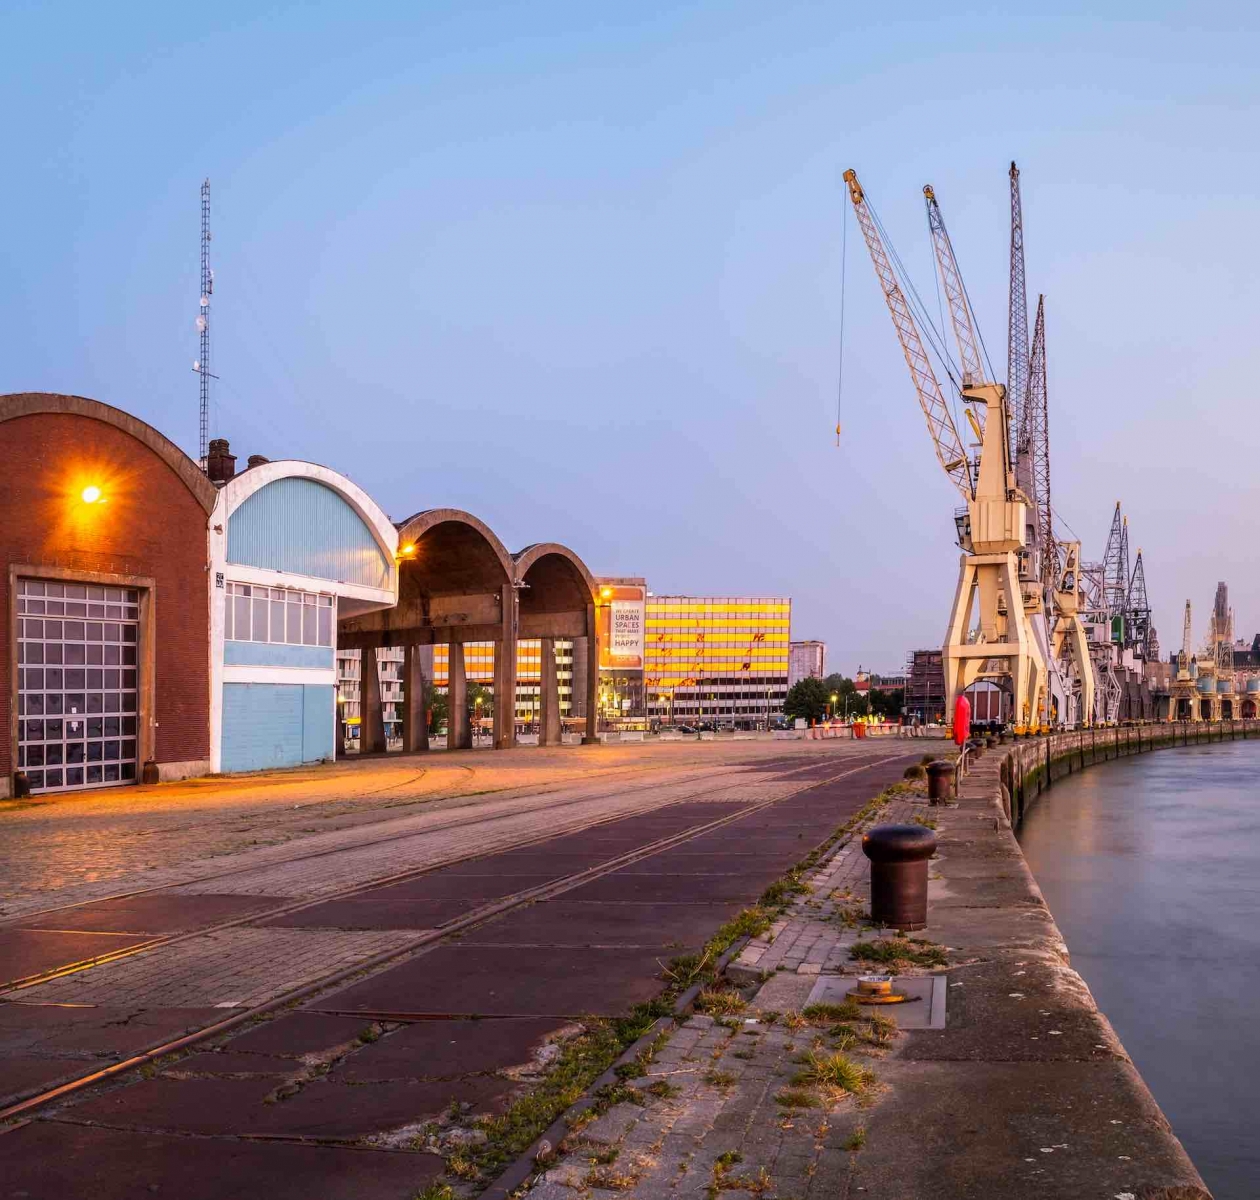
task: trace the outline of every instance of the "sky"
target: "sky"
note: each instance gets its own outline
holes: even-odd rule
[[[213,185],[213,436],[229,437],[235,454],[322,461],[355,479],[397,520],[432,506],[464,507],[489,523],[512,551],[541,539],[568,543],[599,574],[644,575],[657,593],[791,595],[794,637],[826,640],[831,669],[897,671],[911,648],[941,645],[958,572],[953,489],[937,461],[840,177],[852,166],[923,297],[936,297],[921,187],[933,183],[997,374],[1005,378],[1009,161],[1020,163],[1031,307],[1046,294],[1053,502],[1063,526],[1099,559],[1117,498],[1128,513],[1165,651],[1177,647],[1187,597],[1202,638],[1218,578],[1229,581],[1240,636],[1260,628],[1260,556],[1254,555],[1257,367],[1260,11],[1245,3],[1057,5],[1031,16],[1012,5],[777,3],[480,3],[109,5],[7,1],[0,44],[0,124],[6,160],[0,202],[0,390],[87,394],[137,414],[196,455],[200,182]]]

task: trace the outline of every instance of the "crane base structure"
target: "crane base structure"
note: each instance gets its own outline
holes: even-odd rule
[[[1010,681],[1014,723],[1021,731],[1041,722],[1047,674],[1046,664],[1024,614],[1016,553],[1010,551],[998,554],[965,554],[961,557],[959,579],[943,651],[947,713],[952,713],[957,697],[982,678],[1004,678]]]

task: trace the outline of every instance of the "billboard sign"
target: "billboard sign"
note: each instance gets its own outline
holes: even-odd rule
[[[645,590],[642,586],[604,585],[599,588],[599,604],[600,668],[606,670],[641,670],[644,664]]]

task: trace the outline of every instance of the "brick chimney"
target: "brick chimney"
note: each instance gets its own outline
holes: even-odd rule
[[[249,469],[266,464],[270,461],[266,456],[255,454],[248,457],[247,464],[247,469]]]
[[[235,456],[230,453],[228,439],[213,439],[209,443],[206,465],[206,473],[211,482],[220,486],[231,480],[235,474]]]

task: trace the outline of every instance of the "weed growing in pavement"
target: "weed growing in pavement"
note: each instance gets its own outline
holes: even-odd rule
[[[755,1056],[755,1051],[751,1050],[737,1050],[733,1052],[733,1057],[742,1060],[752,1060]]]
[[[640,1177],[638,1172],[615,1171],[607,1167],[597,1167],[589,1171],[583,1181],[583,1186],[587,1188],[596,1188],[617,1191],[629,1190],[634,1187]]]
[[[920,764],[916,764],[907,768],[903,777],[909,780],[916,780],[926,778],[926,769],[924,765]]]
[[[712,1070],[705,1074],[703,1078],[705,1083],[721,1088],[726,1088],[734,1085],[738,1078],[738,1076],[731,1072]]]
[[[827,1023],[835,1021],[861,1020],[862,1012],[856,1001],[848,999],[841,1003],[820,1003],[808,1005],[801,1010],[801,1016],[811,1023]]]
[[[455,1200],[455,1194],[450,1185],[438,1181],[434,1181],[415,1193],[413,1200]]]
[[[727,1016],[740,1013],[746,1008],[746,1001],[737,991],[727,988],[705,988],[697,997],[696,1008],[705,1014]]]
[[[855,1152],[861,1150],[864,1146],[866,1142],[866,1130],[864,1126],[858,1126],[843,1144],[843,1148],[848,1151]]]
[[[454,1152],[446,1158],[446,1171],[460,1180],[473,1181],[481,1178],[481,1172],[471,1155],[461,1149]]]
[[[659,1079],[645,1088],[646,1092],[657,1098],[666,1099],[674,1097],[681,1094],[681,1088],[664,1079]]]
[[[792,1083],[796,1087],[819,1086],[858,1095],[864,1093],[874,1081],[874,1075],[870,1070],[854,1062],[841,1052],[826,1054],[810,1050],[806,1060],[806,1067],[793,1078]]]
[[[931,830],[935,830],[938,826],[938,822],[936,818],[931,816],[926,816],[922,814],[915,814],[911,819],[911,823],[924,827]]]
[[[806,1087],[793,1087],[781,1089],[775,1096],[776,1103],[785,1108],[792,1109],[800,1109],[817,1107],[817,1098],[813,1092]]]
[[[943,948],[927,939],[897,936],[869,941],[859,941],[850,948],[850,957],[855,960],[876,963],[895,970],[908,966],[931,967],[947,965],[948,960]]]

